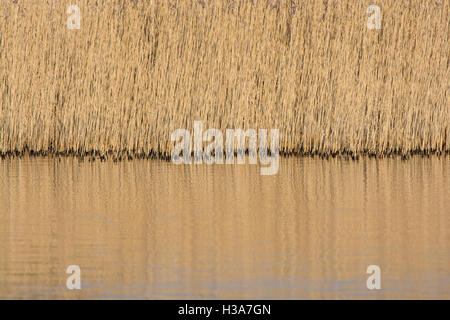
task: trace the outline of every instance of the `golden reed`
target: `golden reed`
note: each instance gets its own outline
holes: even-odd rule
[[[94,155],[104,157],[169,156],[174,143],[170,141],[170,133],[177,128],[192,130],[194,120],[203,121],[205,128],[280,128],[280,152],[286,154],[333,156],[338,155],[375,155],[444,154],[450,152],[449,60],[450,2],[443,0],[332,1],[328,0],[269,1],[255,0],[90,1],[86,0],[2,0],[0,10],[0,152],[1,156],[26,154]],[[382,30],[369,30],[367,6],[378,3],[382,14]],[[67,6],[77,4],[81,9],[81,29],[72,31],[67,28]]]

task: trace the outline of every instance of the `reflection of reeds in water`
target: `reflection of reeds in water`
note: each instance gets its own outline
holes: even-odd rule
[[[285,153],[330,155],[343,154],[365,154],[378,155],[422,153],[444,153],[450,151],[449,70],[449,31],[450,3],[446,1],[382,1],[382,30],[370,30],[366,27],[368,2],[324,1],[279,1],[278,7],[262,1],[210,1],[200,4],[195,0],[178,2],[110,1],[95,5],[95,1],[79,1],[82,17],[81,30],[68,30],[66,9],[71,1],[3,2],[0,8],[0,81],[1,85],[0,154],[41,153],[116,155],[168,155],[173,145],[169,134],[176,128],[192,129],[193,120],[201,120],[208,128],[280,128],[280,149]]]
[[[78,164],[75,159],[25,159],[0,161],[0,298],[90,299],[108,296],[151,298],[282,299],[305,298],[324,299],[373,297],[391,299],[447,299],[450,295],[448,280],[450,265],[450,220],[448,216],[450,205],[450,162],[436,157],[428,159],[414,158],[406,162],[395,159],[363,159],[353,162],[336,160],[322,161],[311,159],[281,159],[279,174],[267,179],[253,166],[175,166],[162,161],[138,161],[114,163]],[[382,267],[382,290],[377,293],[366,289],[366,267],[373,263]],[[67,276],[64,271],[73,263],[82,268],[82,290],[67,290],[64,285]]]

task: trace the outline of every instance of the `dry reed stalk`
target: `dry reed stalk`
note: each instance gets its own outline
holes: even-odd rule
[[[170,133],[177,128],[192,130],[193,120],[202,120],[205,128],[280,128],[280,151],[289,154],[350,155],[370,154],[375,156],[444,153],[450,152],[449,55],[450,1],[430,1],[388,0],[382,2],[382,30],[369,30],[366,26],[368,1],[247,1],[243,0],[183,1],[19,1],[4,0],[0,9],[0,155],[30,152],[44,154],[151,155],[168,156],[171,150]],[[81,7],[82,25],[80,30],[68,30],[66,8],[75,2]]]

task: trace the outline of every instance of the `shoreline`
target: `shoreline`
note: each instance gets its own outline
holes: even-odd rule
[[[154,152],[146,153],[138,153],[125,151],[121,152],[110,151],[106,152],[97,151],[77,152],[70,151],[66,152],[40,151],[21,151],[23,152],[15,151],[0,152],[0,160],[29,158],[76,158],[80,161],[112,161],[116,162],[138,160],[158,160],[171,162],[171,156],[166,154]],[[358,161],[364,159],[391,159],[400,158],[405,161],[414,158],[431,158],[429,157],[445,158],[450,156],[450,150],[445,152],[437,151],[414,151],[406,153],[398,152],[381,153],[359,152],[355,153],[346,151],[327,154],[323,154],[316,152],[287,152],[279,151],[280,158],[289,158],[293,157],[300,158],[316,158],[325,160],[334,159]],[[236,151],[233,156],[239,156]],[[246,150],[245,155],[248,156],[248,150]],[[193,151],[190,156],[195,156]],[[267,154],[270,155],[270,149]]]

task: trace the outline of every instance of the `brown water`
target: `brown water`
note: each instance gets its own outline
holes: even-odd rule
[[[450,298],[450,158],[415,158],[405,161],[395,159],[348,161],[343,160],[281,159],[279,174],[272,176],[261,176],[257,165],[178,166],[166,162],[141,160],[121,163],[80,162],[76,159],[44,159],[0,160],[0,298],[62,299],[95,298],[229,299],[378,298]],[[82,289],[70,291],[66,287],[68,265],[80,265]],[[381,290],[368,290],[366,269],[370,264],[381,267]]]

